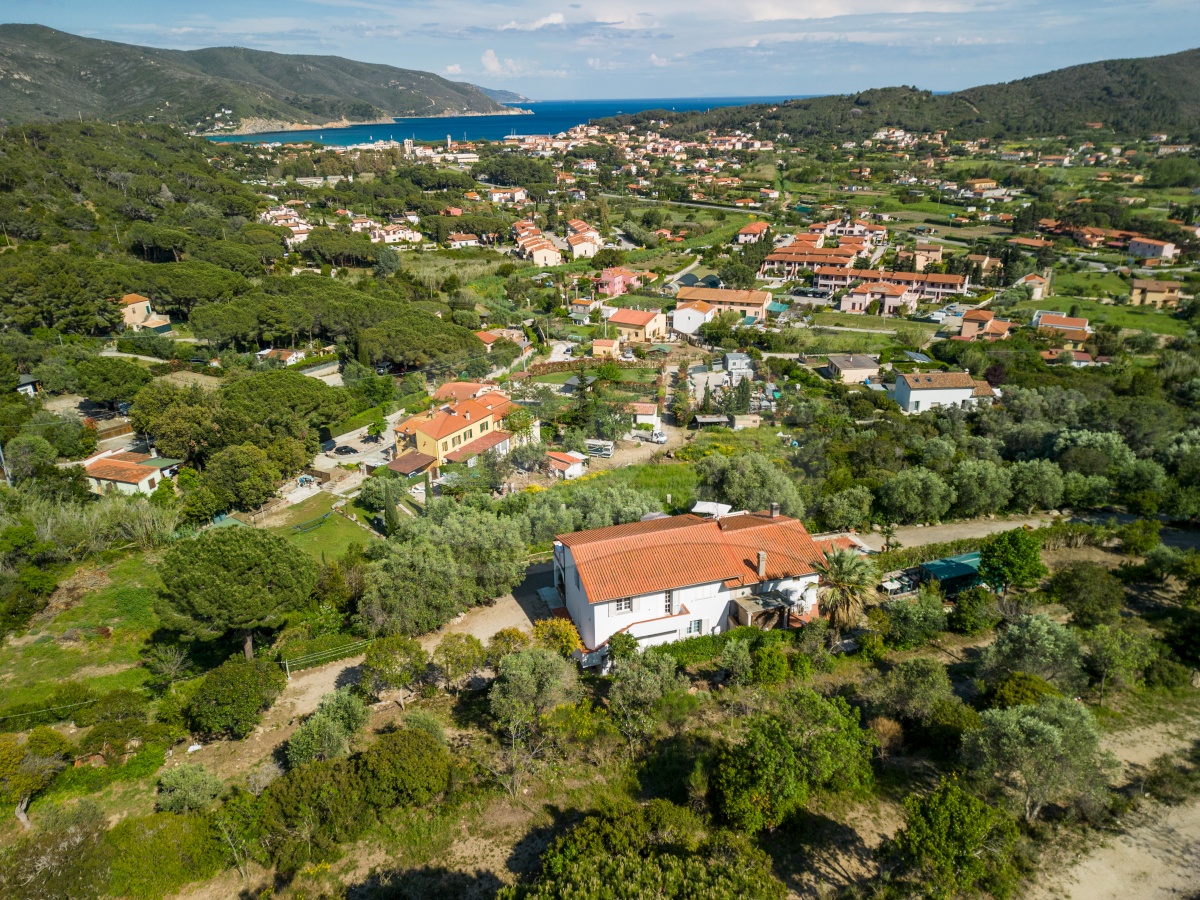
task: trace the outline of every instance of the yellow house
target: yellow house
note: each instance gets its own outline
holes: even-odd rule
[[[502,456],[507,454],[511,447],[522,442],[503,428],[504,418],[516,407],[505,393],[498,391],[490,391],[481,396],[446,405],[408,418],[395,425],[396,457],[412,450],[436,460],[439,467],[448,462],[466,462],[491,449]],[[537,441],[538,425],[535,421],[529,440]]]
[[[621,339],[644,343],[660,339],[666,334],[666,316],[658,310],[619,309],[608,318],[609,324],[615,327],[618,335]]]
[[[1152,306],[1159,309],[1176,307],[1179,299],[1180,282],[1143,279],[1133,279],[1129,302],[1130,306]]]

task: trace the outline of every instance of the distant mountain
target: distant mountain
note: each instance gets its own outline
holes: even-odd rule
[[[499,103],[506,104],[525,102],[530,102],[530,98],[526,97],[521,94],[505,90],[488,88],[481,86],[474,86],[478,90],[493,100]]]
[[[1106,61],[1079,65],[1015,81],[978,87],[948,94],[937,94],[908,87],[876,89],[854,94],[681,113],[655,110],[617,119],[625,123],[642,123],[654,120],[670,121],[673,134],[689,134],[714,129],[722,132],[741,127],[769,138],[784,132],[796,137],[862,138],[883,127],[898,127],[917,132],[947,129],[954,138],[1048,136],[1089,131],[1094,123],[1102,123],[1102,133],[1139,137],[1152,132],[1163,132],[1176,137],[1200,136],[1200,53],[1199,49],[1160,57]]]
[[[232,120],[246,130],[263,130],[291,125],[366,122],[398,116],[425,116],[507,112],[506,108],[471,84],[449,81],[435,74],[326,56],[288,55],[231,47],[184,51],[165,50],[84,38],[36,25],[0,25],[0,123],[83,118],[165,122],[207,131]]]

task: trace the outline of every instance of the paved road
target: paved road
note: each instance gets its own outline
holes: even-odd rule
[[[154,363],[164,363],[165,360],[155,357],[150,356],[126,353],[112,350],[103,350],[98,355],[102,357],[107,357],[133,359]]]

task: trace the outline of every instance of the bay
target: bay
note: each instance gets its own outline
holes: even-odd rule
[[[315,141],[332,146],[346,146],[383,140],[429,142],[443,142],[449,135],[454,141],[501,140],[511,135],[536,135],[557,134],[577,125],[597,119],[655,109],[690,111],[748,104],[781,102],[789,97],[734,97],[611,99],[524,101],[513,106],[531,111],[531,115],[496,115],[419,118],[398,118],[391,124],[369,124],[344,127],[212,137],[213,141],[250,143]]]

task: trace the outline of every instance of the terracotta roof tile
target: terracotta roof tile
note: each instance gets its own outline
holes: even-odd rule
[[[558,536],[558,540],[570,548],[590,603],[601,602],[692,585],[721,582],[727,585],[750,585],[791,576],[812,574],[823,555],[800,522],[788,517],[760,513],[724,517],[718,521],[689,514]],[[766,578],[758,577],[758,552],[766,551]]]
[[[928,372],[930,373],[904,374],[898,376],[905,381],[911,390],[948,389],[961,388],[975,388],[976,383],[970,374],[965,372]]]

